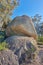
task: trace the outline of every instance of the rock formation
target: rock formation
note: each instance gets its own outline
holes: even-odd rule
[[[30,37],[18,36],[13,36],[9,37],[5,40],[8,44],[9,45],[9,49],[13,51],[18,57],[18,59],[24,58],[23,57],[22,55],[24,54],[24,57],[27,52],[28,52],[27,57],[29,54],[29,57],[32,53],[35,54],[38,49],[36,41],[35,42],[34,38]],[[25,58],[26,58],[26,57],[25,56]]]
[[[6,35],[9,36],[16,35],[23,36],[34,37],[36,39],[37,38],[37,34],[32,21],[31,18],[25,15],[21,16],[19,16],[15,18],[14,19],[11,23],[9,23],[6,29]]]
[[[19,65],[17,56],[10,50],[2,50],[4,51],[0,51],[0,65]]]
[[[5,31],[6,32],[6,36],[9,37],[4,41],[6,41],[9,47],[9,49],[13,51],[15,55],[16,54],[17,55],[19,60],[19,64],[21,64],[23,62],[28,62],[26,61],[30,62],[28,61],[30,57],[33,56],[34,53],[36,56],[36,53],[38,50],[36,39],[37,39],[37,34],[35,28],[31,19],[31,18],[25,15],[22,16],[19,16],[15,18],[14,17],[14,21],[13,19],[12,22],[8,24],[8,25]],[[27,59],[28,57],[28,60]],[[13,65],[14,65],[14,64],[13,63]]]

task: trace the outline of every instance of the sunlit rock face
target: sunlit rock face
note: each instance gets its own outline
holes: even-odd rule
[[[32,21],[31,18],[25,15],[21,16],[19,16],[14,18],[11,23],[9,23],[6,29],[6,35],[9,36],[15,35],[20,36],[25,36],[34,37],[36,39],[37,38],[37,34]]]
[[[11,50],[2,50],[4,51],[0,51],[0,65],[19,65],[18,58]]]

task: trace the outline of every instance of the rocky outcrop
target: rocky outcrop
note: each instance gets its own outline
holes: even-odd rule
[[[9,45],[9,49],[12,50],[17,55],[20,62],[21,63],[23,60],[25,60],[26,57],[31,57],[32,52],[34,55],[38,49],[36,41],[34,40],[34,38],[31,37],[24,37],[24,36],[12,36],[7,38],[8,38],[5,40],[8,44]],[[26,62],[26,61],[25,62]]]
[[[31,18],[25,15],[21,16],[19,16],[15,18],[14,19],[10,24],[9,23],[6,29],[6,35],[9,36],[15,35],[22,36],[34,37],[36,39],[37,38],[37,34],[35,28],[31,19]]]
[[[17,56],[11,51],[9,50],[2,50],[4,51],[0,51],[0,65],[19,65]]]

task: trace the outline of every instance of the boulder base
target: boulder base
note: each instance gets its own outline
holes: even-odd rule
[[[4,51],[0,51],[0,65],[19,65],[17,56],[11,51],[9,50],[2,50]]]
[[[33,53],[34,55],[38,49],[36,41],[35,42],[34,38],[30,37],[18,36],[12,36],[10,37],[5,40],[8,44],[9,45],[9,49],[13,51],[18,57],[19,61],[22,62],[24,58],[25,59],[27,57],[31,57],[29,56]]]

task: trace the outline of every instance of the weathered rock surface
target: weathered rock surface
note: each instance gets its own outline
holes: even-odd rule
[[[10,24],[9,23],[6,29],[6,34],[7,36],[16,35],[21,35],[19,36],[23,35],[21,36],[27,36],[34,37],[36,39],[37,38],[37,34],[35,28],[31,19],[31,18],[25,15],[21,16],[19,16],[15,18],[14,19]]]
[[[32,60],[32,63],[28,63],[26,62],[19,65],[43,65],[43,48],[39,48],[39,52],[33,62]]]
[[[0,51],[0,65],[19,65],[17,56],[11,51],[9,50],[2,50],[4,51]]]
[[[40,61],[41,65],[43,65],[43,47],[40,51],[39,49],[39,53]]]
[[[18,36],[12,36],[10,37],[5,40],[8,44],[9,45],[9,49],[11,49],[18,57],[20,63],[22,63],[23,60],[24,62],[26,57],[30,57],[32,53],[34,54],[36,50],[37,52],[38,47],[37,46],[36,40],[35,42],[34,38],[30,37]]]

